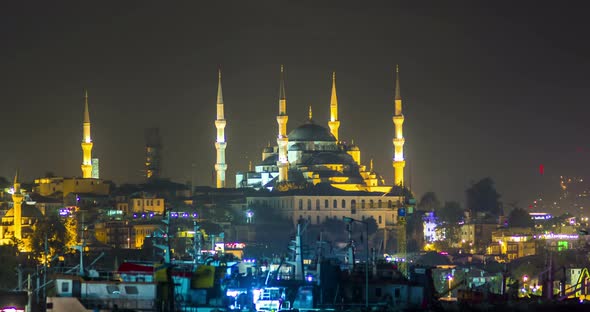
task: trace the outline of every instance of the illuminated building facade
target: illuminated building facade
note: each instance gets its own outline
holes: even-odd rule
[[[83,139],[81,144],[83,152],[83,159],[81,167],[82,171],[82,178],[52,177],[47,177],[36,179],[35,182],[34,192],[42,196],[49,196],[56,197],[59,195],[64,198],[71,193],[85,193],[101,195],[109,195],[110,185],[99,179],[98,164],[98,158],[92,158],[92,152],[93,142],[91,138],[91,127],[88,103],[88,93],[84,90],[84,106],[83,129]]]
[[[279,94],[279,113],[277,117],[278,129],[277,143],[278,149],[278,158],[276,162],[278,169],[278,182],[284,182],[288,181],[288,175],[289,165],[287,153],[287,147],[289,139],[287,135],[287,127],[288,117],[287,112],[285,88],[284,83],[284,68],[282,64],[281,67],[280,87]]]
[[[89,111],[88,104],[88,94],[86,90],[84,90],[84,109],[83,132],[83,139],[81,145],[83,153],[83,159],[81,167],[82,173],[82,177],[86,179],[88,178],[92,178],[92,153],[93,143],[91,137],[91,127]]]
[[[291,192],[274,192],[267,195],[255,196],[248,196],[246,199],[248,207],[262,207],[271,208],[280,214],[283,218],[290,219],[296,224],[301,219],[307,220],[311,225],[320,224],[329,219],[336,219],[341,220],[345,217],[361,220],[367,219],[372,217],[376,222],[379,229],[385,229],[398,223],[398,209],[405,198],[399,194],[385,194],[377,192],[351,191],[345,191],[322,184],[313,189]]]
[[[19,246],[20,251],[30,251],[30,236],[32,233],[34,224],[44,215],[33,205],[25,204],[25,195],[21,189],[17,174],[15,175],[12,193],[13,207],[2,217],[2,221],[0,225],[0,245],[12,245],[14,239],[22,243]]]
[[[221,77],[221,70],[219,70],[218,77],[217,107],[217,117],[215,121],[215,126],[217,131],[217,135],[215,144],[217,160],[215,165],[216,177],[216,188],[222,188],[226,187],[226,175],[227,165],[225,161],[225,152],[227,145],[224,130],[226,126],[226,121],[224,117],[224,105],[222,92]]]
[[[278,186],[278,190],[285,190],[303,185],[315,185],[319,183],[326,183],[336,188],[347,191],[360,191],[389,193],[392,189],[392,185],[387,185],[382,177],[373,170],[372,161],[369,166],[363,165],[361,161],[361,151],[354,143],[340,140],[338,131],[340,126],[336,88],[335,72],[332,76],[332,84],[330,102],[330,118],[327,128],[316,123],[313,119],[312,108],[309,108],[308,121],[287,133],[287,122],[286,99],[284,85],[284,71],[281,66],[281,75],[279,97],[279,113],[277,120],[279,132],[276,146],[268,146],[263,149],[261,162],[255,165],[253,169],[243,172],[238,172],[236,176],[236,187],[248,187],[258,189],[266,188],[272,190]],[[401,113],[401,100],[398,78],[395,102],[394,122],[395,128],[395,140],[394,165],[396,169],[393,180],[395,186],[403,186],[403,168],[405,164],[403,156],[403,145],[404,141],[402,129],[404,117]]]
[[[160,214],[160,215],[164,213],[165,205],[165,200],[162,198],[156,198],[142,197],[140,198],[132,198],[130,199],[128,208],[130,213],[151,213]]]
[[[40,178],[35,180],[35,192],[43,196],[55,196],[60,193],[64,198],[73,193],[86,193],[100,195],[109,195],[110,185],[99,179],[63,178],[65,177],[54,177],[50,178]]]
[[[395,99],[395,112],[393,117],[393,121],[395,132],[395,136],[393,140],[394,150],[393,166],[394,170],[394,185],[400,186],[404,186],[404,172],[405,162],[403,148],[405,141],[403,134],[403,125],[405,118],[402,112],[402,102],[400,86],[399,71],[399,67],[396,65],[396,76]]]

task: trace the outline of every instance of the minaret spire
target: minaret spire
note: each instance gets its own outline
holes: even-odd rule
[[[90,118],[88,106],[88,93],[86,89],[84,89],[84,123],[90,123]]]
[[[18,171],[17,169],[14,179],[13,189],[14,191],[12,195],[13,203],[14,233],[14,237],[19,240],[23,239],[22,238],[22,204],[24,200],[24,196],[21,191],[20,186],[18,179]]]
[[[400,80],[399,69],[399,65],[396,65],[396,76],[395,93],[395,100],[401,100]]]
[[[279,182],[284,182],[288,180],[288,165],[289,167],[287,148],[288,143],[287,130],[287,125],[288,119],[286,107],[286,99],[284,83],[284,67],[285,66],[281,65],[280,79],[279,102],[279,110],[277,118],[278,128],[277,144],[278,146],[278,159],[277,164],[279,171]]]
[[[403,148],[405,141],[403,134],[403,130],[404,116],[402,112],[402,102],[400,89],[399,66],[396,65],[395,99],[394,104],[394,114],[393,118],[394,128],[394,140],[393,138],[394,152],[393,164],[394,170],[394,185],[403,186],[404,184],[404,170],[405,164]]]
[[[82,173],[82,177],[86,179],[92,177],[92,151],[93,143],[91,137],[91,127],[89,110],[88,99],[88,93],[86,89],[84,89],[84,105],[83,128],[83,137],[81,145],[83,152],[83,159],[81,167]]]
[[[280,76],[280,81],[279,100],[286,100],[286,96],[284,82],[284,67],[281,63]]]
[[[217,130],[217,136],[215,144],[217,159],[215,166],[216,176],[216,188],[222,188],[226,187],[225,174],[227,169],[227,165],[225,162],[225,151],[227,144],[224,132],[224,129],[226,125],[226,121],[224,118],[224,107],[222,91],[221,75],[221,67],[218,70],[218,79],[217,102],[217,117],[215,121],[215,126]]]
[[[333,72],[332,77],[332,85],[330,105],[330,120],[328,123],[330,130],[338,142],[339,139],[338,133],[340,122],[338,119],[338,104],[336,92],[336,74],[337,73]]]
[[[309,108],[308,117],[308,119],[311,123],[313,114],[312,111],[312,105],[310,105]]]

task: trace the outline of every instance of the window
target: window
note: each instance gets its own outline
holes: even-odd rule
[[[160,206],[160,200],[157,200],[156,203],[157,206]]]
[[[316,210],[320,210],[320,200],[318,199],[316,199]]]
[[[354,200],[351,200],[351,209],[356,209],[356,200],[352,199]]]
[[[136,286],[125,286],[125,290],[126,294],[131,295],[136,295],[138,294],[138,290]]]
[[[139,206],[141,206],[141,202],[138,198],[138,200],[136,200],[136,204]]]
[[[394,292],[394,296],[395,298],[399,298],[400,296],[400,288],[395,288]]]
[[[388,203],[388,208],[393,208],[393,204],[392,200],[389,200]]]
[[[342,208],[346,208],[346,202],[343,198],[342,203]]]
[[[382,217],[380,214],[378,217],[378,223],[381,224],[382,224]]]
[[[369,208],[374,208],[374,201],[371,199],[369,202]]]
[[[316,224],[320,224],[320,216],[318,216],[320,215],[316,216]]]
[[[302,210],[303,208],[303,203],[302,199],[299,199],[299,210]]]
[[[351,214],[356,214],[356,208],[351,208]]]
[[[307,202],[307,210],[311,210],[312,205],[311,203],[311,199],[308,199]]]
[[[326,209],[329,208],[329,200],[326,199],[324,203],[324,205]]]
[[[365,206],[365,200],[363,200],[365,199],[361,200],[361,208],[363,208],[364,210]]]
[[[61,285],[61,292],[67,293],[68,291],[69,293],[69,283],[67,282],[62,282]]]
[[[337,200],[333,200],[333,208],[337,208]]]
[[[381,208],[382,208],[382,201],[380,198],[378,201],[378,206],[376,207]]]

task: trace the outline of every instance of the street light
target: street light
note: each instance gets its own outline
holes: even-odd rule
[[[365,235],[366,233],[365,242],[366,251],[365,268],[365,305],[367,309],[369,305],[368,302],[369,289],[368,286],[368,266],[369,258],[368,237],[368,223],[364,221],[358,220],[348,217],[343,217],[343,221],[348,223],[357,222],[361,223],[365,225]]]

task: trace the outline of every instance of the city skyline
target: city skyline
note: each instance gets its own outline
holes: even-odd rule
[[[540,5],[527,12],[524,6],[470,7],[465,17],[447,7],[428,9],[383,4],[356,12],[354,3],[334,9],[305,3],[284,3],[285,9],[267,4],[262,13],[246,6],[225,12],[221,4],[208,10],[224,13],[214,17],[188,4],[169,6],[151,3],[131,2],[115,7],[93,7],[92,14],[80,16],[79,11],[90,12],[84,4],[41,4],[33,10],[20,4],[3,4],[7,30],[0,30],[9,44],[0,54],[3,65],[0,124],[7,148],[0,149],[0,175],[8,177],[19,167],[25,180],[31,180],[49,171],[65,176],[80,176],[83,98],[82,89],[87,87],[92,121],[93,155],[101,159],[101,177],[118,183],[142,181],[145,128],[158,126],[162,133],[164,175],[182,183],[195,177],[196,185],[213,185],[212,175],[215,158],[215,107],[218,63],[222,65],[226,121],[228,185],[233,186],[235,172],[248,169],[248,161],[260,161],[261,148],[276,140],[276,105],[279,93],[279,66],[284,63],[289,120],[288,131],[305,122],[308,106],[312,104],[316,122],[327,127],[329,116],[331,74],[337,72],[341,141],[353,140],[362,148],[364,164],[373,157],[376,169],[390,184],[393,178],[392,157],[395,64],[400,64],[402,96],[404,100],[406,177],[418,196],[433,189],[444,200],[462,200],[470,181],[492,176],[505,202],[520,200],[521,206],[544,187],[542,180],[554,179],[557,190],[560,175],[589,175],[586,163],[590,149],[583,131],[586,111],[584,100],[587,44],[574,40],[584,27],[574,27],[577,14],[573,9],[555,18],[550,7]],[[555,31],[544,18],[548,16],[561,27]],[[494,11],[508,8],[504,17],[494,16]],[[40,20],[37,27],[26,22],[30,18]],[[259,22],[244,26],[247,16]],[[544,178],[539,174],[539,165],[546,167]],[[203,27],[214,21],[219,28]]]

